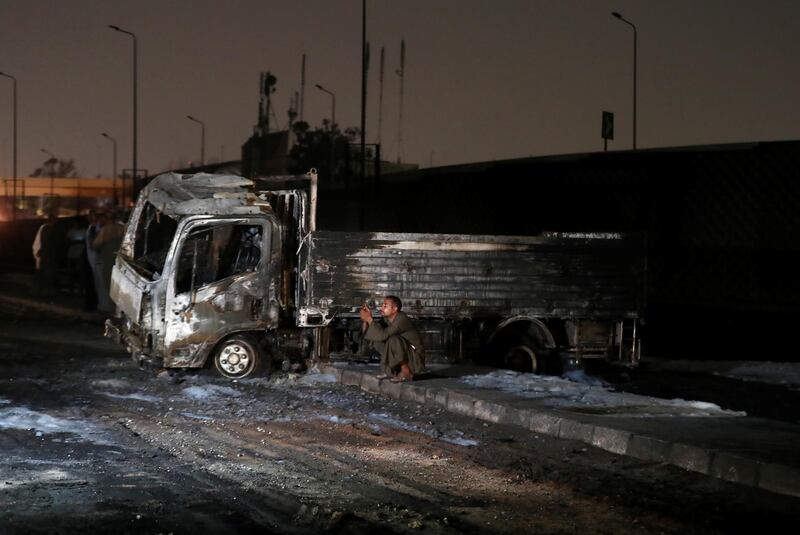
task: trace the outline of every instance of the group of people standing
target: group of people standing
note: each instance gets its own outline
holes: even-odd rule
[[[88,311],[96,310],[102,313],[113,313],[114,307],[109,296],[111,275],[116,255],[124,235],[124,225],[115,219],[111,213],[105,210],[91,210],[87,215],[89,224],[84,228],[75,228],[70,233],[73,239],[77,238],[80,242],[73,245],[79,259],[77,268],[80,273],[81,285],[85,296],[84,309]],[[37,231],[32,247],[32,251],[36,264],[36,273],[35,286],[43,295],[57,291],[57,278],[59,267],[60,251],[65,245],[63,235],[57,232],[58,219],[54,215],[50,215]]]

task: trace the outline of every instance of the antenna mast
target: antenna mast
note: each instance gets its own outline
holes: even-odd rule
[[[259,86],[259,92],[258,115],[257,124],[255,128],[256,133],[263,136],[264,130],[264,123],[265,97],[264,93],[265,79],[265,73],[261,71],[260,75]]]
[[[382,45],[380,55],[379,82],[379,98],[378,121],[378,130],[377,141],[379,145],[381,144],[382,132],[382,116],[383,94],[384,71],[385,55],[385,47]]]
[[[402,134],[403,112],[404,81],[405,61],[405,47],[404,40],[401,40],[400,69],[396,71],[396,72],[400,78],[400,92],[399,111],[398,134],[398,148],[397,163],[400,164],[403,156],[403,139]]]
[[[263,91],[265,95],[266,108],[264,115],[264,127],[265,125],[264,133],[265,135],[269,133],[269,120],[270,114],[274,116],[274,110],[271,103],[271,94],[275,92],[275,86],[278,79],[267,70],[264,77],[264,84]],[[275,122],[277,126],[277,118]]]
[[[306,53],[302,54],[301,75],[301,86],[299,104],[299,121],[303,121],[304,103],[305,78],[306,58]]]
[[[299,102],[299,93],[295,90],[294,95],[290,96],[290,100],[288,114],[289,121],[288,122],[288,129],[291,134],[296,117],[297,118]]]

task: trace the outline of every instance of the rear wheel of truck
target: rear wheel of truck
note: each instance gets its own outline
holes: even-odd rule
[[[526,340],[522,343],[508,348],[504,357],[503,362],[506,368],[527,373],[533,373],[535,374],[539,372],[539,364],[533,343]]]
[[[524,373],[543,374],[560,374],[559,367],[553,360],[552,336],[544,325],[530,321],[516,321],[504,326],[495,334],[488,347],[488,363],[491,365]]]
[[[254,337],[249,335],[239,334],[230,337],[221,343],[216,350],[213,357],[213,363],[216,370],[220,375],[230,379],[239,379],[255,375],[262,369],[268,368],[267,355]]]

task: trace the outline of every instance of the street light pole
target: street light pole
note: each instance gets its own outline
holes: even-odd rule
[[[316,87],[322,91],[328,94],[332,97],[332,111],[331,126],[331,130],[333,127],[336,123],[335,117],[336,101],[335,94],[325,88],[319,84],[315,84]]]
[[[134,33],[125,30],[113,25],[109,25],[109,28],[132,37],[133,41],[133,154],[132,200],[135,195],[136,189],[136,182],[138,173],[137,158],[137,144],[138,140],[137,131],[137,110],[137,65],[138,57],[137,50],[137,39]]]
[[[17,199],[16,196],[17,170],[17,79],[13,76],[3,72],[0,72],[0,76],[10,78],[13,83],[13,174],[12,197],[12,220],[15,220]]]
[[[53,166],[57,163],[57,159],[54,154],[42,148],[41,151],[46,154],[49,155],[52,161],[52,165],[50,167],[50,195],[54,195],[54,173]]]
[[[113,169],[112,182],[113,198],[115,207],[119,205],[118,200],[116,183],[117,173],[117,143],[115,139],[103,131],[102,136],[112,141],[113,145]]]
[[[365,140],[366,118],[367,67],[367,55],[368,53],[366,39],[366,0],[362,0],[362,60],[361,93],[361,112],[360,145],[360,176],[361,198],[360,217],[359,226],[360,230],[364,230],[364,207],[366,203],[364,202],[365,178]]]
[[[204,166],[205,158],[205,123],[202,121],[190,115],[185,116],[190,120],[197,123],[201,125],[201,166]]]
[[[619,12],[612,12],[612,16],[631,26],[633,30],[633,150],[636,150],[636,140],[637,122],[636,118],[637,110],[637,31],[636,27],[633,23],[626,19]]]

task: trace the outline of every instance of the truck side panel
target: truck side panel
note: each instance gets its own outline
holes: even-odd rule
[[[404,301],[404,310],[418,317],[457,318],[526,315],[540,317],[618,319],[638,317],[644,306],[645,244],[643,236],[614,233],[546,233],[532,237],[381,233],[359,233],[316,231],[308,237],[304,263],[302,302],[310,309],[322,310],[325,317],[356,311],[367,300],[380,301],[385,294],[395,294]]]

